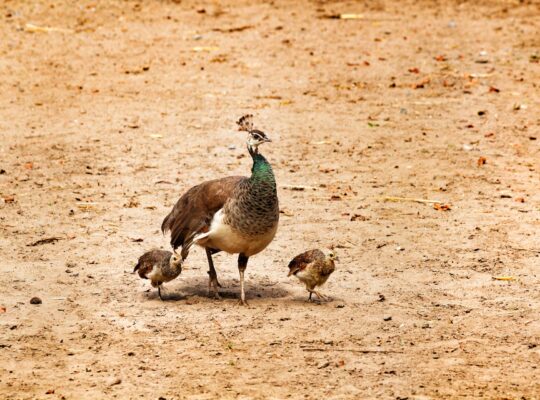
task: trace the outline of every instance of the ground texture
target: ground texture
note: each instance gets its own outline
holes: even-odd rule
[[[540,168],[540,3],[523,1],[383,1],[348,2],[298,1],[209,3],[186,1],[5,1],[0,4],[0,397],[4,399],[100,399],[105,398],[224,399],[331,399],[540,398],[540,270],[540,200],[538,172]],[[192,250],[184,273],[165,288],[172,300],[161,302],[149,284],[131,273],[139,254],[153,247],[169,247],[158,227],[176,200],[188,187],[210,178],[249,173],[250,159],[234,121],[244,113],[254,113],[257,125],[275,141],[261,148],[276,172],[282,213],[277,237],[265,251],[251,259],[247,271],[247,307],[238,306],[238,275],[235,257],[221,253],[216,259],[224,300],[207,298],[206,257],[201,249]],[[334,245],[342,261],[322,292],[334,299],[324,304],[306,303],[307,293],[294,279],[286,278],[288,260],[303,250]],[[388,196],[437,200],[436,204],[387,200]],[[35,295],[43,304],[29,304]]]

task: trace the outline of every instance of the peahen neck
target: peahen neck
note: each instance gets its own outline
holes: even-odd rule
[[[264,156],[257,152],[250,152],[253,159],[252,172],[250,179],[253,183],[258,184],[269,184],[275,188],[276,184],[275,177],[270,163],[266,160]]]

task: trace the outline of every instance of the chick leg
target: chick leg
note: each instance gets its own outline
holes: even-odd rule
[[[161,292],[161,287],[162,287],[161,283],[157,285],[158,289],[158,293],[159,297],[162,301],[164,301],[164,297],[163,299]]]
[[[212,288],[212,290],[216,299],[220,299],[221,298],[219,294],[218,287],[222,287],[219,283],[217,278],[217,274],[214,267],[212,257],[212,253],[210,249],[206,249],[206,251],[209,267],[209,272],[208,270],[209,277],[208,290],[209,296]]]
[[[319,298],[320,299],[325,301],[329,301],[329,298],[326,296],[317,291],[314,291],[314,292]]]
[[[240,288],[241,292],[240,297],[240,304],[245,306],[249,305],[248,304],[245,299],[244,280],[244,273],[247,267],[248,259],[249,258],[242,253],[240,253],[238,260],[238,265],[240,277]]]

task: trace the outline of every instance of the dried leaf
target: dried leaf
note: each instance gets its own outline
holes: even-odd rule
[[[496,276],[491,279],[502,281],[513,281],[517,279],[513,276]]]
[[[53,243],[58,241],[62,239],[63,238],[57,237],[51,237],[49,238],[41,239],[26,245],[29,247],[31,247],[46,244]]]
[[[492,86],[489,87],[489,92],[492,93],[498,93],[501,91],[497,88]]]
[[[25,24],[25,30],[26,32],[35,33],[43,33],[56,32],[69,33],[73,33],[73,30],[69,29],[51,27],[39,26],[30,23],[26,23],[28,24]]]
[[[410,68],[407,70],[411,73],[417,74],[421,72],[420,71],[419,68],[415,67],[414,68]]]
[[[439,55],[434,58],[437,61],[442,62],[447,60],[447,57],[444,55]]]
[[[341,19],[346,19],[344,20],[351,19],[363,19],[364,17],[364,15],[363,14],[347,13],[342,13],[344,14],[340,14],[339,17]]]
[[[239,32],[249,29],[253,28],[253,25],[245,25],[243,26],[227,28],[217,28],[211,29],[214,31],[226,33],[230,33]]]
[[[350,221],[364,221],[369,220],[369,218],[365,216],[358,214],[354,214],[350,219]]]
[[[14,203],[15,201],[15,197],[12,195],[5,195],[7,196],[3,196],[3,198],[6,204],[10,203]]]
[[[30,170],[34,169],[33,168],[33,163],[31,162],[27,162],[24,164],[24,168]]]
[[[283,209],[280,209],[280,213],[285,215],[286,216],[290,216],[288,217],[294,216],[294,213],[291,211],[285,208],[281,208]]]
[[[6,307],[0,306],[0,313],[5,313],[7,311]]]
[[[135,208],[139,207],[140,203],[139,201],[132,197],[128,203],[124,204],[124,208]]]
[[[485,157],[481,156],[477,161],[477,165],[480,166],[485,165],[487,163],[487,159]]]
[[[55,390],[54,389],[50,389],[48,390],[47,390],[45,394],[54,394],[55,392]]]
[[[219,50],[219,47],[213,46],[196,46],[192,48],[192,51],[199,52],[209,52]]]
[[[418,82],[413,84],[412,87],[414,89],[424,88],[425,86],[426,85],[430,83],[431,79],[428,77]]]
[[[435,203],[433,206],[435,210],[440,211],[447,211],[451,210],[451,206],[448,204]]]

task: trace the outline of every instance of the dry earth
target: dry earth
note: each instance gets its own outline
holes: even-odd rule
[[[210,3],[186,1],[130,1],[4,0],[0,5],[0,392],[1,399],[168,399],[337,399],[540,398],[540,270],[540,200],[538,172],[540,168],[540,7],[538,1],[370,1],[360,2],[289,1]],[[131,271],[139,254],[153,247],[169,247],[158,226],[184,190],[203,180],[234,174],[249,174],[250,164],[244,145],[245,136],[235,130],[234,120],[246,112],[255,113],[257,124],[275,140],[261,149],[276,169],[282,213],[278,236],[264,252],[251,259],[247,270],[248,308],[237,306],[238,276],[235,257],[221,253],[215,258],[225,297],[220,302],[207,297],[206,255],[199,249],[191,253],[186,271],[165,289],[173,299],[165,302]],[[324,304],[308,303],[306,290],[286,275],[288,261],[301,250],[335,244],[342,260],[323,291],[334,299]],[[385,201],[385,195],[438,200],[451,210],[437,210],[433,204]],[[355,13],[352,19],[334,18],[344,13]],[[29,304],[34,295],[42,299],[41,305]],[[57,241],[32,244],[51,237]]]

